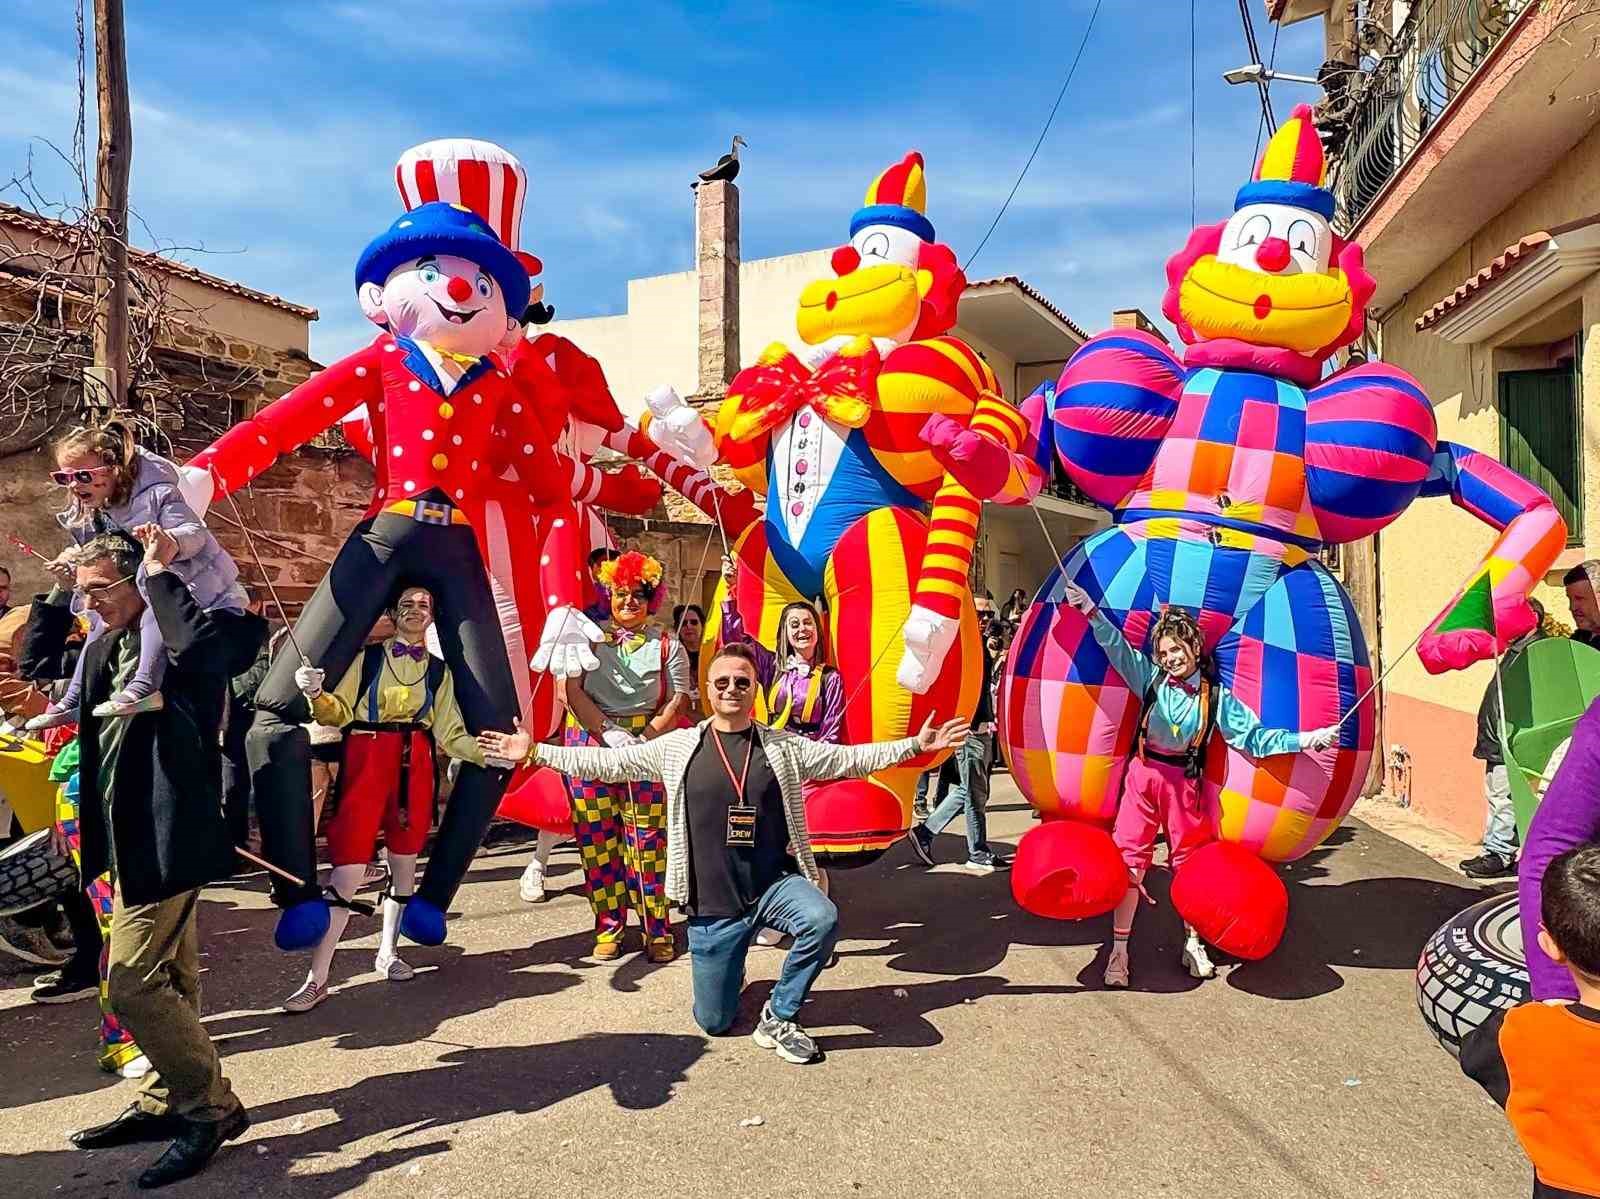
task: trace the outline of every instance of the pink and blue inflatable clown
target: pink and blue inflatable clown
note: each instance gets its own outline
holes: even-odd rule
[[[1146,653],[1149,628],[1163,605],[1181,606],[1198,617],[1216,676],[1270,727],[1308,730],[1344,720],[1334,748],[1255,760],[1213,738],[1205,760],[1201,797],[1218,813],[1218,845],[1184,867],[1209,876],[1174,884],[1174,902],[1202,936],[1226,951],[1261,957],[1278,943],[1287,902],[1282,883],[1266,863],[1296,860],[1337,827],[1358,795],[1374,749],[1373,667],[1348,595],[1317,557],[1322,546],[1355,541],[1388,525],[1419,497],[1446,497],[1502,532],[1484,562],[1423,637],[1418,652],[1429,671],[1451,670],[1494,655],[1534,621],[1525,597],[1565,543],[1563,522],[1544,493],[1491,458],[1437,439],[1433,406],[1415,379],[1376,361],[1321,377],[1325,360],[1360,337],[1373,286],[1359,247],[1333,234],[1323,152],[1308,108],[1302,105],[1274,136],[1227,222],[1198,228],[1168,266],[1164,312],[1185,343],[1181,352],[1143,332],[1118,330],[1093,338],[1028,402],[1046,471],[1054,459],[1081,490],[1113,513],[1113,523],[1077,546],[1044,585],[1016,635],[1000,689],[1002,738],[1013,776],[1043,820],[1020,843],[1012,887],[1019,902],[1035,914],[1075,919],[1112,909],[1128,885],[1109,835],[1143,700],[1109,666],[1083,616],[1062,601],[1065,582],[1074,581]]]

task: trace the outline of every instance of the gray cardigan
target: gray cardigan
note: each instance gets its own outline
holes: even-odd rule
[[[692,728],[672,730],[642,744],[621,748],[534,746],[534,760],[571,777],[614,784],[637,781],[662,781],[666,796],[667,862],[665,887],[668,900],[683,905],[688,899],[688,829],[684,787],[688,765],[710,723],[709,719]],[[824,743],[755,723],[756,732],[780,787],[791,839],[802,874],[815,884],[820,880],[806,822],[802,789],[803,783],[862,777],[900,764],[921,752],[917,738],[852,745]]]

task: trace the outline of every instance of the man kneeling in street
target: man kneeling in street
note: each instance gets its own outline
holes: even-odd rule
[[[667,732],[650,741],[614,749],[536,745],[527,734],[483,733],[478,741],[488,756],[544,764],[570,776],[616,782],[659,780],[665,785],[667,813],[666,897],[687,910],[696,1023],[711,1035],[725,1034],[735,1022],[750,944],[764,926],[792,935],[793,944],[752,1038],[795,1065],[821,1059],[816,1043],[796,1021],[801,1005],[830,957],[837,934],[837,908],[818,888],[818,873],[806,824],[802,788],[808,782],[863,776],[892,767],[920,753],[957,748],[968,738],[967,721],[955,719],[935,728],[930,720],[915,738],[858,745],[830,745],[752,722],[757,677],[754,655],[736,643],[719,650],[707,669],[712,717],[695,727]]]
[[[152,523],[135,529],[145,551],[117,532],[89,541],[77,559],[76,590],[106,629],[84,652],[79,732],[82,868],[86,879],[111,870],[115,886],[107,974],[110,1003],[151,1063],[135,1103],[110,1122],[71,1134],[78,1149],[95,1150],[146,1142],[172,1142],[138,1180],[141,1189],[163,1186],[198,1173],[225,1142],[243,1134],[250,1120],[222,1072],[219,1057],[200,1020],[199,952],[196,916],[201,887],[234,873],[234,850],[222,809],[219,737],[229,679],[250,665],[267,633],[261,617],[224,610],[202,611],[182,581],[167,568],[179,546],[170,534]],[[166,644],[168,663],[162,709],[119,719],[92,716],[98,705],[118,690],[137,665],[146,595]]]

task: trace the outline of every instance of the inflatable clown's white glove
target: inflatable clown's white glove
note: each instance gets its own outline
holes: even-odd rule
[[[652,417],[647,433],[649,437],[659,448],[675,458],[703,469],[709,468],[716,460],[716,452],[711,431],[698,411],[684,401],[671,386],[661,386],[646,395],[646,402]]]
[[[939,675],[948,654],[959,636],[959,620],[935,612],[920,605],[913,605],[906,622],[904,632],[905,649],[897,673],[898,684],[915,694],[925,694]]]
[[[177,485],[181,497],[197,516],[204,518],[215,494],[215,480],[208,468],[187,465],[180,469]]]
[[[529,666],[536,672],[547,671],[558,679],[577,677],[599,666],[599,662],[591,647],[593,642],[604,640],[604,632],[588,617],[569,604],[550,610],[543,627],[539,646]]]
[[[1332,747],[1338,743],[1341,725],[1335,724],[1306,732],[1301,735],[1301,748],[1310,751],[1318,751]]]

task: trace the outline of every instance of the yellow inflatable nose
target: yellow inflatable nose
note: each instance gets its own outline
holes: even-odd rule
[[[811,345],[840,334],[886,337],[901,334],[916,321],[921,298],[915,271],[905,266],[886,264],[857,270],[838,278],[813,281],[801,293],[796,324],[800,337]]]

